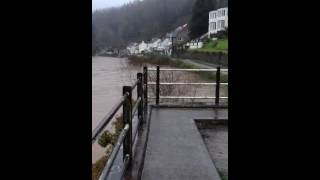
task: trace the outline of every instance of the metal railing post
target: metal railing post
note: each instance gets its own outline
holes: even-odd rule
[[[159,86],[160,82],[160,67],[158,64],[156,72],[156,105],[160,104],[159,103],[160,90]]]
[[[127,94],[128,95],[123,105],[123,126],[124,128],[125,124],[129,124],[129,129],[123,143],[123,160],[125,160],[127,153],[129,156],[128,169],[130,169],[132,164],[132,87],[130,86],[123,86],[123,95]]]
[[[215,99],[215,105],[219,105],[220,93],[220,73],[221,75],[220,71],[220,67],[217,67],[216,76],[216,84]]]
[[[138,106],[138,117],[139,123],[142,122],[143,122],[143,99],[142,95],[143,95],[142,77],[142,73],[137,73],[137,82],[138,80],[137,89],[137,99],[141,98],[141,100]]]
[[[144,102],[143,100],[144,106],[144,119],[145,121],[148,107],[148,70],[147,66],[144,66],[143,71],[143,82],[144,80],[143,94]]]

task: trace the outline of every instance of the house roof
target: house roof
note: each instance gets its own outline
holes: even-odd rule
[[[174,30],[167,34],[169,35],[166,36],[171,37],[175,37],[180,33],[184,31],[188,31],[188,24],[184,24],[184,25],[178,27]]]
[[[158,38],[151,38],[153,39],[149,42],[152,43],[153,43],[162,39]]]

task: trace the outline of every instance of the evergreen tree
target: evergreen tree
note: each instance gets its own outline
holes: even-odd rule
[[[214,0],[196,0],[196,1],[192,10],[192,15],[191,19],[189,23],[190,37],[192,39],[199,37],[207,32],[208,32],[209,17],[209,13],[210,11],[215,9],[216,8],[216,4]]]
[[[97,10],[92,13],[93,34],[95,49],[98,50],[105,47],[117,47],[122,48],[131,42],[141,42],[142,40],[147,41],[153,38],[159,38],[178,27],[189,22],[193,5],[195,0],[143,0],[132,1],[120,7]]]

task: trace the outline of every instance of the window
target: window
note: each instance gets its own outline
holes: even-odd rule
[[[222,21],[218,21],[217,27],[219,30],[220,26],[220,22]]]
[[[223,20],[221,20],[221,28],[225,28],[225,21]]]
[[[213,22],[213,30],[216,30],[216,22]]]

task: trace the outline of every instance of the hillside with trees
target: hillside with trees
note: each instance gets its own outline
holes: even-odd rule
[[[141,1],[137,0],[117,8],[111,8],[95,11],[92,15],[92,52],[94,53],[97,49],[111,46],[120,48],[125,47],[129,42],[143,41],[141,40],[147,41],[153,38],[162,37],[168,32],[179,26],[190,22],[195,3],[200,0],[145,0]],[[226,6],[228,1],[226,0],[203,0],[206,1],[212,1],[215,8]],[[202,28],[204,23],[208,24],[208,21],[206,22],[202,20]],[[202,18],[206,16],[203,15]]]

